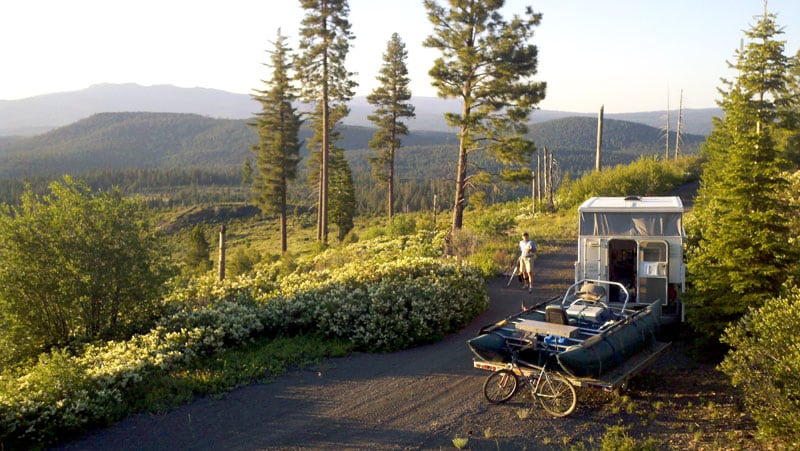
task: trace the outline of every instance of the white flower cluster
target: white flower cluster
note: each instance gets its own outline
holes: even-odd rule
[[[265,267],[252,275],[221,282],[210,277],[199,278],[184,288],[174,290],[166,301],[174,310],[151,331],[126,341],[87,346],[81,355],[73,356],[64,351],[53,351],[24,372],[7,370],[0,375],[0,443],[44,443],[60,434],[95,423],[114,419],[121,415],[119,404],[134,385],[141,382],[148,373],[178,369],[198,355],[204,355],[237,345],[259,334],[277,335],[306,332],[349,340],[363,351],[384,351],[402,349],[433,340],[459,329],[488,306],[488,298],[482,277],[478,270],[454,261],[435,258],[443,239],[417,236],[392,240],[384,239],[339,250],[331,250],[300,264],[300,268],[317,267],[319,271],[299,271],[277,280],[277,271]],[[335,269],[328,267],[332,261],[345,262]]]

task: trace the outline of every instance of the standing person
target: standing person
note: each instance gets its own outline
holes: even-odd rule
[[[523,289],[526,285],[530,292],[532,292],[533,276],[532,277],[534,259],[536,254],[536,245],[534,241],[529,239],[529,235],[526,231],[523,235],[522,239],[519,243],[521,253],[520,258],[520,270],[527,282],[527,286],[523,280]]]

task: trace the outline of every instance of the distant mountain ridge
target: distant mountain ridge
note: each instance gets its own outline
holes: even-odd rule
[[[182,88],[169,85],[142,86],[134,83],[121,84],[97,84],[83,90],[49,94],[17,100],[0,100],[0,137],[37,135],[53,129],[74,123],[98,113],[115,112],[150,112],[195,114],[218,119],[246,119],[252,117],[260,108],[250,95],[205,88]],[[426,97],[416,97],[411,99],[416,107],[417,118],[408,122],[411,130],[449,131],[443,115],[448,111],[458,111],[458,101]],[[682,133],[706,135],[711,131],[711,118],[723,114],[719,108],[683,110]],[[636,113],[606,114],[606,118],[637,122],[657,128],[664,128],[666,124],[666,111]],[[351,113],[343,122],[348,125],[373,126],[367,119],[373,108],[364,97],[356,97],[350,103]],[[597,113],[578,113],[544,110],[536,110],[531,116],[531,123],[537,123],[568,117],[596,117]],[[673,132],[677,125],[677,110],[670,111],[670,123]]]
[[[252,145],[258,141],[255,130],[240,119],[217,119],[195,114],[126,112],[122,113],[101,113],[40,135],[0,141],[0,179],[58,173],[75,174],[91,170],[163,169],[168,168],[239,168]],[[530,133],[539,148],[545,146],[556,155],[564,170],[580,172],[594,163],[596,118],[569,117],[531,125]],[[605,164],[618,164],[632,161],[643,155],[663,154],[664,145],[663,132],[653,127],[631,122],[610,119],[605,122],[603,143]],[[402,159],[413,155],[414,171],[420,173],[433,170],[455,158],[456,135],[453,131],[444,132],[414,130],[402,140],[404,147],[398,155],[398,163],[403,165]],[[362,166],[365,172],[368,143],[374,132],[374,128],[346,125],[341,128],[341,140],[337,143],[355,159],[364,160]],[[704,136],[685,134],[682,138],[682,153],[696,153]],[[443,155],[444,160],[431,160],[424,156],[434,154]],[[302,128],[301,139],[310,135],[308,128]],[[670,139],[673,144],[675,136],[673,131]]]

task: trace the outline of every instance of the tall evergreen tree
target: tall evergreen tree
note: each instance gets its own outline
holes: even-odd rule
[[[320,188],[321,172],[321,149],[323,138],[323,131],[328,131],[329,159],[329,170],[330,174],[329,187],[329,212],[330,222],[339,226],[339,240],[343,238],[341,231],[345,229],[344,235],[353,227],[353,221],[355,214],[355,189],[349,164],[344,156],[344,150],[337,143],[341,137],[340,131],[333,125],[324,128],[321,123],[320,105],[312,116],[312,134],[306,140],[307,147],[311,152],[307,162],[308,170],[308,177],[307,181],[311,189],[316,190],[317,198],[321,198]],[[327,119],[334,124],[338,123],[348,114],[349,110],[345,105],[338,105],[330,110]],[[321,219],[321,210],[318,208],[317,215],[318,224]],[[337,196],[344,196],[339,200]]]
[[[302,120],[291,103],[296,99],[290,77],[289,49],[286,44],[286,38],[282,36],[279,29],[271,57],[272,79],[265,83],[268,89],[256,91],[255,99],[260,103],[262,108],[252,125],[258,128],[259,144],[252,149],[256,154],[257,170],[254,181],[255,198],[263,213],[279,215],[281,247],[282,254],[287,251],[287,235],[286,226],[288,182],[296,177],[300,146],[298,135]]]
[[[209,271],[213,265],[210,256],[210,245],[202,228],[198,225],[193,228],[190,234],[187,254],[184,260],[190,273],[194,271],[201,273]]]
[[[407,56],[405,45],[398,34],[394,33],[387,45],[387,49],[383,56],[384,63],[381,68],[377,79],[381,84],[367,96],[367,101],[376,107],[373,113],[367,118],[376,125],[377,129],[368,146],[376,152],[374,156],[369,157],[375,179],[387,186],[387,212],[390,222],[393,215],[394,201],[395,160],[396,151],[401,147],[401,136],[408,135],[408,128],[402,119],[415,117],[414,106],[407,102],[412,98],[409,86],[410,81],[406,64]]]
[[[787,182],[781,170],[783,162],[774,138],[780,126],[776,112],[785,101],[788,61],[783,52],[783,42],[776,39],[782,32],[775,24],[775,15],[765,12],[758,22],[744,33],[749,43],[736,53],[736,63],[729,65],[739,73],[733,81],[724,80],[727,90],[721,89],[722,98],[719,104],[724,111],[724,119],[715,118],[713,130],[707,141],[701,186],[694,209],[695,221],[691,224],[688,268],[691,280],[688,317],[694,328],[714,342],[729,323],[741,317],[749,307],[758,307],[776,296],[798,256],[797,250],[790,245],[789,226],[792,212],[785,195]]]
[[[324,127],[320,130],[321,140],[319,150],[318,240],[327,242],[328,230],[328,218],[330,135],[336,123],[328,118],[331,110],[351,99],[356,83],[350,79],[352,74],[345,69],[345,59],[348,52],[352,36],[348,19],[349,9],[347,0],[300,0],[301,7],[306,10],[306,15],[302,20],[300,33],[301,37],[299,48],[301,53],[296,60],[298,78],[302,86],[301,96],[305,101],[318,104],[317,109],[321,117],[314,124]]]
[[[540,23],[542,17],[527,6],[524,16],[515,15],[510,21],[505,21],[498,11],[504,6],[504,0],[447,0],[448,8],[442,7],[434,0],[425,0],[424,4],[435,31],[424,42],[424,46],[439,50],[443,56],[436,59],[429,73],[440,97],[461,99],[461,113],[446,113],[448,125],[458,128],[459,144],[452,229],[461,229],[467,198],[466,189],[471,181],[486,180],[486,174],[469,174],[468,156],[473,152],[486,151],[504,165],[511,165],[499,174],[505,180],[528,180],[530,176],[530,159],[535,150],[534,144],[525,138],[528,115],[545,96],[545,83],[531,81],[537,72],[538,48],[529,42],[533,34],[533,28]]]
[[[353,229],[356,210],[355,189],[351,170],[349,164],[345,158],[343,149],[336,146],[332,148],[331,161],[331,173],[330,188],[331,192],[330,215],[331,222],[336,225],[338,230],[337,237],[339,241],[343,240],[348,232]]]

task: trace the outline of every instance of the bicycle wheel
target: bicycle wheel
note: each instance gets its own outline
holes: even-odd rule
[[[572,384],[561,375],[553,373],[547,373],[543,379],[538,388],[536,395],[544,409],[553,416],[562,417],[569,415],[575,410],[577,402],[577,397],[575,389]]]
[[[518,385],[518,381],[513,372],[507,369],[501,369],[490,374],[485,381],[483,388],[483,392],[487,400],[493,403],[502,403],[513,397]]]

